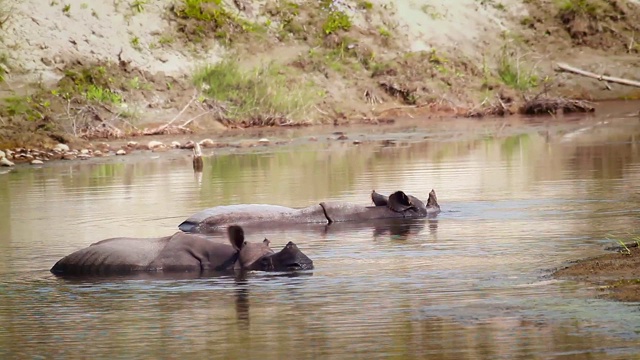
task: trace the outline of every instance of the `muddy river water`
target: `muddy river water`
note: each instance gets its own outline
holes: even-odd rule
[[[500,358],[627,359],[640,357],[640,306],[599,298],[600,288],[550,278],[549,273],[570,261],[601,254],[604,247],[616,243],[606,238],[636,231],[640,224],[640,120],[614,108],[602,115],[574,118],[556,126],[547,121],[518,127],[497,121],[477,130],[474,136],[459,136],[461,129],[433,121],[403,129],[395,145],[375,139],[397,136],[378,125],[373,141],[318,141],[239,153],[221,152],[206,159],[202,176],[193,174],[188,154],[152,156],[143,161],[63,162],[40,168],[22,167],[0,175],[0,359],[75,358],[249,358],[272,359],[301,358],[420,358],[443,359]],[[293,240],[315,263],[315,270],[291,275],[256,273],[239,276],[184,278],[70,280],[56,278],[48,270],[60,257],[101,239],[116,236],[150,237],[172,234],[186,217],[208,206],[242,203],[270,203],[291,206],[303,206],[331,199],[368,203],[371,189],[386,193],[400,189],[423,198],[435,188],[443,211],[436,219],[323,228],[319,226],[287,230],[265,230],[247,234],[253,242],[268,236],[276,249]]]

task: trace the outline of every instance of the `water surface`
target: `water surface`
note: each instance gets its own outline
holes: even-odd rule
[[[102,164],[73,162],[40,168],[22,168],[0,176],[0,358],[240,358],[418,358],[451,359],[478,358],[634,358],[640,356],[640,317],[639,306],[599,299],[600,289],[549,278],[551,270],[569,261],[600,254],[610,234],[621,235],[638,229],[640,190],[640,121],[633,118],[583,118],[560,131],[544,127],[492,132],[470,138],[432,136],[435,131],[424,124],[407,131],[421,135],[391,146],[380,143],[323,142],[243,154],[222,154],[207,158],[201,178],[193,174],[188,157]],[[315,261],[316,270],[295,274],[257,274],[187,278],[69,280],[56,278],[48,270],[59,258],[93,242],[116,235],[146,237],[172,234],[183,219],[205,207],[241,203],[270,203],[288,206],[304,206],[328,200],[368,203],[371,189],[386,193],[400,189],[425,199],[432,188],[436,189],[443,211],[436,219],[329,227],[314,226],[288,230],[265,230],[247,234],[253,242],[269,237],[275,249],[292,240]]]

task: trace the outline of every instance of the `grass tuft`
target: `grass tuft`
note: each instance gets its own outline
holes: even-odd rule
[[[247,72],[241,70],[234,60],[225,60],[218,63],[205,66],[195,72],[192,80],[209,97],[223,103],[227,110],[226,116],[233,120],[243,120],[261,117],[272,117],[294,119],[301,117],[314,104],[316,97],[312,85],[291,81],[285,72],[285,68],[272,63],[259,67]]]

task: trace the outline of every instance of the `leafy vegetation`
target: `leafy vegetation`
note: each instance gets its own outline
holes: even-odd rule
[[[182,0],[179,4],[174,6],[172,10],[173,14],[180,20],[178,27],[181,33],[185,34],[188,40],[196,42],[202,42],[211,34],[216,39],[227,45],[231,45],[234,42],[236,35],[259,30],[259,26],[242,19],[236,16],[225,8],[222,0]]]
[[[331,10],[325,22],[322,27],[323,31],[325,35],[333,34],[341,30],[348,31],[352,25],[350,17],[342,11],[336,10]]]

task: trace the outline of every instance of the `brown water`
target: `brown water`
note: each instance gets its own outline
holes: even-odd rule
[[[187,156],[103,164],[63,163],[38,169],[25,167],[0,175],[0,359],[53,358],[339,358],[426,358],[441,359],[502,358],[608,358],[640,358],[640,312],[638,304],[625,304],[596,298],[600,290],[549,278],[550,271],[570,261],[602,253],[609,234],[621,235],[638,229],[640,190],[640,121],[634,118],[580,118],[557,131],[541,126],[468,138],[434,136],[430,127],[412,127],[410,139],[398,146],[323,142],[248,154],[228,154],[207,158],[202,176],[194,176]],[[371,189],[386,193],[399,189],[424,198],[432,187],[437,190],[443,211],[436,219],[372,226],[315,227],[248,234],[253,242],[269,236],[275,249],[292,240],[314,260],[317,269],[294,276],[255,273],[244,277],[227,276],[187,279],[120,279],[75,281],[56,278],[47,271],[60,257],[98,240],[115,236],[155,236],[171,234],[185,217],[208,206],[241,203],[269,203],[302,207],[325,200],[342,200],[366,203]]]

